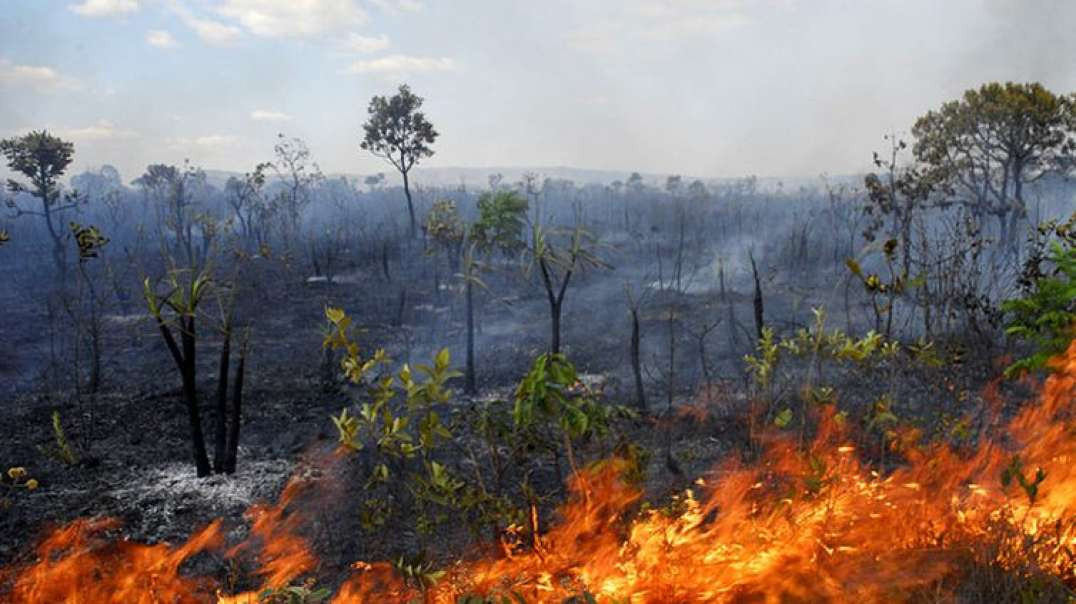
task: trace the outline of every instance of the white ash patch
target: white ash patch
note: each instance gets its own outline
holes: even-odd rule
[[[436,306],[432,304],[420,304],[413,307],[415,312],[424,312],[439,315],[446,314],[450,309],[446,306]]]
[[[362,271],[352,271],[333,275],[331,281],[327,275],[317,275],[311,276],[306,279],[306,283],[311,284],[360,284],[369,283],[374,279],[369,273]]]
[[[116,326],[128,326],[151,320],[149,314],[139,313],[134,313],[125,315],[117,314],[107,314],[102,317],[103,323]]]
[[[578,375],[578,380],[590,390],[596,392],[600,392],[604,390],[609,381],[609,377],[604,374],[583,373]]]
[[[502,387],[496,388],[486,389],[473,399],[477,402],[482,402],[489,403],[503,401],[511,401],[514,395],[514,387]]]
[[[173,539],[189,528],[191,516],[210,518],[241,512],[255,502],[273,502],[280,488],[292,473],[295,465],[292,461],[281,459],[244,462],[242,458],[234,475],[213,475],[198,479],[192,463],[172,463],[131,474],[126,482],[127,486],[111,490],[107,493],[125,508],[138,511],[140,519],[128,527],[152,541]]]
[[[271,492],[290,475],[295,464],[285,459],[273,459],[238,464],[237,472],[233,475],[217,474],[202,478],[197,477],[193,463],[173,463],[151,469],[146,473],[132,478],[133,486],[113,490],[109,494],[120,499],[143,499],[160,495],[181,499],[190,498],[202,500],[211,506],[247,506]]]

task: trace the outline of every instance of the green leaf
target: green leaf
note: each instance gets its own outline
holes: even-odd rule
[[[774,420],[774,424],[779,428],[785,428],[790,424],[793,418],[793,412],[790,408],[786,408],[778,413]]]

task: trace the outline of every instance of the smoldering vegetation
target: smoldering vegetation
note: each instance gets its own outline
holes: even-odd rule
[[[15,470],[4,482],[0,561],[12,569],[6,589],[37,559],[30,546],[51,527],[82,517],[116,516],[134,542],[177,542],[214,518],[234,522],[229,544],[249,537],[242,511],[277,496],[290,475],[318,485],[282,500],[303,523],[288,527],[318,559],[268,581],[240,554],[196,556],[183,572],[211,578],[230,593],[319,583],[352,594],[355,561],[396,560],[392,595],[498,591],[436,572],[460,560],[544,556],[542,534],[572,514],[562,504],[622,493],[589,491],[584,476],[612,458],[639,494],[615,505],[622,520],[659,508],[670,517],[688,513],[683,492],[699,477],[717,481],[753,466],[767,501],[810,505],[840,483],[818,449],[855,451],[864,482],[916,468],[933,446],[973,459],[998,436],[1039,389],[1034,380],[999,379],[1013,361],[1064,352],[1066,320],[1030,327],[1013,300],[1030,300],[1063,273],[1076,204],[1069,163],[1038,160],[1032,175],[1003,170],[1003,198],[990,191],[997,173],[965,191],[959,164],[942,165],[931,113],[917,124],[915,148],[888,136],[871,175],[820,176],[791,185],[773,179],[622,175],[583,183],[527,171],[516,183],[492,173],[486,182],[447,187],[422,184],[421,171],[359,177],[323,174],[303,141],[285,136],[245,175],[150,163],[141,175],[121,175],[109,165],[60,179],[63,170],[11,190],[0,252],[5,437],[0,455]],[[1063,601],[1072,594],[1071,562],[1049,566],[1050,552],[1071,551],[1060,469],[1037,476],[1015,450],[967,471],[962,486],[985,480],[1008,515],[1013,501],[1054,499],[1042,518],[1057,521],[1058,536],[1010,549],[1027,526],[1007,523],[994,557],[967,554],[978,541],[960,541],[943,563],[910,562],[924,578],[897,584],[915,602],[941,592],[957,601]],[[820,599],[903,577],[903,569],[871,579],[834,570]],[[614,595],[566,570],[557,594]],[[770,592],[752,580],[730,589],[744,597]],[[27,143],[55,147],[63,142],[35,132]],[[1071,131],[1065,131],[1055,157],[1071,155]],[[531,594],[537,584],[520,579],[518,593]]]

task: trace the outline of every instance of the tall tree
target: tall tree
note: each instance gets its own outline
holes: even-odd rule
[[[256,165],[254,170],[245,174],[243,178],[229,177],[224,189],[227,201],[239,223],[241,238],[247,246],[260,250],[267,244],[268,223],[274,212],[276,206],[268,201],[263,193],[266,182],[266,171],[271,165],[263,162]]]
[[[313,190],[325,180],[317,163],[311,160],[311,154],[305,142],[298,138],[288,138],[280,132],[274,150],[276,161],[270,164],[275,171],[283,188],[278,197],[283,216],[282,232],[285,246],[290,246],[299,236],[302,214],[313,198]]]
[[[14,199],[7,202],[9,207],[15,211],[15,215],[36,215],[43,218],[52,241],[52,254],[57,273],[62,279],[66,274],[66,257],[63,239],[65,234],[60,217],[61,213],[75,207],[79,201],[77,196],[63,197],[59,179],[73,160],[74,148],[73,144],[51,135],[45,130],[31,132],[23,136],[0,140],[0,151],[4,156],[10,169],[29,178],[31,183],[27,184],[8,178],[8,189],[13,193],[27,193],[41,201],[40,211],[21,208]]]
[[[375,96],[371,99],[368,109],[369,119],[364,125],[364,138],[360,147],[378,157],[385,159],[401,174],[408,207],[411,237],[417,237],[417,225],[413,201],[409,183],[409,172],[419,160],[432,156],[434,152],[430,147],[439,135],[420,110],[424,99],[414,94],[407,85],[401,85],[393,97]]]
[[[980,220],[991,214],[997,218],[1001,242],[1012,247],[1019,241],[1017,227],[1027,214],[1024,186],[1051,172],[1062,172],[1072,168],[1076,146],[1076,102],[1073,98],[1055,94],[1038,83],[1018,84],[986,83],[978,89],[969,90],[958,100],[953,100],[919,118],[911,131],[917,140],[912,150],[930,177],[945,183],[956,201],[969,207]]]
[[[132,182],[137,186],[141,187],[148,198],[152,199],[159,214],[159,224],[174,233],[174,253],[184,258],[189,267],[193,267],[197,264],[196,251],[193,244],[195,220],[195,193],[204,187],[206,180],[205,172],[186,161],[182,169],[175,166],[159,164],[148,165],[145,173]]]

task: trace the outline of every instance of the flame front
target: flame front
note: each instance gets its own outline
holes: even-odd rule
[[[621,483],[616,461],[574,478],[572,499],[559,511],[559,521],[526,551],[461,562],[424,593],[402,582],[388,563],[356,564],[355,574],[338,589],[333,601],[340,604],[408,601],[453,602],[462,594],[521,595],[528,602],[559,602],[587,591],[600,602],[890,602],[907,600],[914,589],[928,588],[943,601],[975,570],[991,568],[1022,576],[1036,573],[1076,589],[1076,418],[1072,404],[1076,385],[1076,342],[1056,363],[1036,402],[1026,406],[990,439],[983,434],[971,452],[940,445],[903,448],[906,464],[883,476],[861,463],[841,422],[823,416],[816,439],[805,448],[778,437],[769,443],[757,464],[726,463],[671,509],[636,512],[642,493]],[[96,536],[114,524],[82,520],[56,532],[39,546],[37,564],[19,571],[13,592],[15,603],[120,602],[254,602],[255,595],[217,597],[208,581],[182,577],[179,566],[193,554],[220,546],[219,523],[212,524],[179,548],[101,542]],[[251,541],[226,553],[235,556],[248,547],[260,547],[258,574],[265,586],[282,586],[313,570],[317,562],[306,542],[295,534],[301,516],[284,512],[293,494],[291,485],[277,506],[255,510]],[[1037,484],[1029,486],[1040,468],[1044,478]]]

